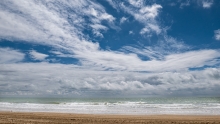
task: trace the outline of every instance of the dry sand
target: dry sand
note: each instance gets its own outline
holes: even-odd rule
[[[27,124],[44,124],[48,123],[55,124],[69,123],[74,124],[220,124],[220,116],[204,116],[176,115],[96,115],[88,114],[90,115],[83,114],[53,113],[42,113],[22,112],[0,112],[0,123],[11,123],[20,124],[18,123]]]

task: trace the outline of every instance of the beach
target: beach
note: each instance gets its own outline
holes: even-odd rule
[[[87,114],[59,113],[39,112],[0,112],[0,123],[26,123],[30,124],[39,123],[43,124],[50,123],[66,123],[81,124],[79,123],[88,124],[131,124],[135,123],[142,124],[161,124],[159,123],[168,124],[220,124],[220,116],[218,115],[207,116],[203,115],[116,115],[96,114]]]
[[[20,123],[24,124],[43,123],[41,124],[48,123],[57,123],[93,124],[132,124],[136,123],[141,124],[141,123],[158,124],[162,123],[165,124],[205,124],[220,124],[220,108],[219,97],[205,97],[199,98],[195,97],[191,98],[177,98],[174,97],[170,98],[137,98],[133,99],[129,98],[127,99],[117,98],[92,98],[88,99],[78,98],[80,99],[72,98],[6,98],[0,98],[0,123]]]

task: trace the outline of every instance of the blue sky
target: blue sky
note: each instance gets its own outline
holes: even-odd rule
[[[94,96],[132,96],[171,96],[175,95],[180,96],[190,96],[194,95],[201,96],[219,96],[220,80],[220,4],[219,0],[124,0],[59,0],[55,1],[49,0],[45,1],[41,0],[36,1],[32,0],[3,0],[0,4],[0,96],[48,96],[55,95],[79,97]]]

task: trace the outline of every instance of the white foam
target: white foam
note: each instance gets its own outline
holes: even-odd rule
[[[118,102],[114,103],[102,102],[77,102],[69,103],[51,104],[47,104],[25,103],[14,103],[0,102],[0,111],[13,111],[34,112],[54,112],[71,113],[75,113],[96,114],[147,114],[145,115],[154,114],[185,114],[206,115],[220,115],[220,105],[219,103],[201,104],[151,104],[136,102]]]

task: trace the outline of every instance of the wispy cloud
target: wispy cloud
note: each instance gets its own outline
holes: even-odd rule
[[[143,34],[152,32],[153,30],[156,34],[160,34],[161,32],[161,31],[160,27],[157,26],[159,25],[149,24],[141,30],[140,33],[140,34],[144,35]]]
[[[9,22],[11,25],[3,25],[2,32],[8,32],[7,34],[1,33],[1,37],[8,39],[17,39],[53,46],[59,51],[59,49],[67,51],[67,56],[79,59],[82,66],[89,67],[93,67],[100,70],[116,70],[139,71],[170,71],[186,69],[194,67],[207,65],[207,62],[220,56],[218,56],[219,51],[211,50],[194,51],[182,53],[178,53],[179,50],[185,49],[186,46],[177,41],[173,38],[162,34],[164,38],[157,43],[159,44],[148,49],[142,49],[138,51],[134,51],[135,48],[128,53],[121,51],[106,51],[101,49],[98,43],[94,43],[86,39],[82,32],[85,24],[78,24],[83,21],[75,22],[73,18],[66,19],[70,17],[78,18],[81,20],[86,20],[82,15],[82,13],[93,22],[88,24],[96,34],[102,36],[100,31],[107,30],[110,26],[101,24],[102,20],[105,20],[109,23],[113,23],[115,19],[112,15],[108,14],[100,4],[89,1],[78,2],[77,5],[73,2],[60,1],[59,3],[49,1],[46,5],[45,1],[41,1],[37,2],[33,1],[11,1],[10,7],[8,2],[4,1],[5,6],[4,10],[3,7],[1,13],[5,18],[0,19],[1,23]],[[163,31],[157,23],[156,17],[158,16],[158,12],[163,6],[156,4],[150,5],[146,5],[141,2],[135,4],[134,1],[130,1],[130,6],[135,6],[130,8],[121,3],[122,10],[130,14],[139,22],[146,26],[142,29],[142,33],[154,32],[159,34]],[[31,53],[35,59],[42,60],[48,56],[31,51]],[[138,55],[144,56],[151,59],[149,61],[145,61]],[[195,55],[201,58],[191,60],[190,57]],[[67,13],[69,7],[72,8],[73,13]],[[168,51],[171,49],[176,50],[174,53]],[[180,66],[175,64],[178,62],[183,64]],[[21,13],[14,13],[15,9]],[[17,28],[12,27],[17,25]],[[13,17],[17,18],[15,21]],[[22,31],[23,35],[20,34]]]
[[[202,3],[203,8],[210,8],[212,6],[213,2],[213,0],[203,0]]]
[[[127,18],[126,17],[122,17],[120,20],[120,24],[125,23],[123,22],[127,21]]]
[[[180,8],[183,8],[187,6],[190,6],[190,0],[186,0],[182,2],[181,0]]]
[[[82,31],[86,29],[88,26],[95,29],[93,29],[95,33],[99,32],[101,36],[100,30],[97,30],[97,25],[102,27],[106,27],[100,23],[105,20],[105,21],[109,22],[110,27],[113,26],[114,17],[104,11],[106,10],[100,5],[90,1],[84,1],[78,2],[74,1],[70,2],[64,1],[37,1],[39,2],[33,1],[17,1],[2,1],[1,11],[0,13],[1,17],[4,17],[0,19],[1,24],[1,37],[7,39],[14,40],[12,39],[17,39],[26,41],[30,41],[40,43],[51,45],[58,47],[65,47],[67,50],[70,47],[76,47],[76,45],[81,43],[82,35]],[[89,22],[85,21],[87,17],[91,21]],[[71,10],[73,12],[67,12]]]
[[[13,63],[20,62],[25,58],[25,54],[23,54],[23,53],[16,50],[15,50],[8,48],[0,48],[0,64],[9,63]]]
[[[131,5],[135,7],[130,7],[125,5],[122,3],[121,6],[124,11],[132,15],[136,20],[145,25],[145,26],[140,32],[141,34],[154,32],[159,33],[161,32],[160,26],[158,24],[155,18],[158,16],[158,12],[162,7],[161,5],[155,4],[154,4],[150,6],[144,4],[144,2],[139,1],[135,1],[131,0],[129,1]]]
[[[69,25],[67,21],[59,15],[58,11],[51,9],[56,5],[54,5],[50,8],[45,6],[44,3],[40,2],[28,1],[21,1],[17,0],[19,1],[2,1],[2,5],[5,7],[1,7],[1,17],[4,17],[0,20],[2,24],[3,24],[1,28],[1,37],[5,38],[6,39],[16,39],[28,41],[40,42],[47,41],[47,44],[55,44],[52,42],[60,42],[62,38],[71,38],[71,34],[69,34],[69,30],[74,30],[74,28],[67,28],[65,31],[64,24]]]
[[[103,37],[103,33],[102,35],[101,31],[105,31],[109,29],[105,26],[98,24],[93,24],[89,26],[93,27],[92,28],[93,34],[96,36],[104,38]]]
[[[220,29],[214,31],[215,35],[215,39],[218,40],[220,40]]]
[[[42,61],[43,61],[50,55],[48,55],[41,53],[38,52],[34,50],[30,51],[29,53],[32,59]]]
[[[129,3],[135,7],[140,8],[144,6],[144,0],[128,0]]]
[[[140,34],[142,34],[142,35],[146,33],[149,33],[150,31],[148,27],[144,27],[146,28],[141,29]]]
[[[134,32],[133,31],[129,31],[129,34],[134,34]]]
[[[52,46],[59,50],[60,49],[65,50],[75,58],[79,59],[82,65],[92,65],[99,68],[104,69],[138,71],[156,71],[161,70],[158,68],[164,68],[163,71],[168,71],[165,68],[163,63],[167,63],[174,60],[170,56],[180,57],[178,61],[190,61],[181,58],[180,56],[185,55],[193,56],[193,54],[200,56],[200,53],[204,53],[205,56],[201,57],[200,61],[193,62],[196,64],[189,64],[187,65],[183,63],[183,67],[177,67],[171,64],[169,70],[175,70],[193,67],[197,64],[206,64],[205,62],[215,58],[218,51],[206,50],[197,52],[197,51],[178,53],[178,50],[187,47],[182,44],[171,37],[166,36],[166,34],[161,34],[164,38],[158,42],[160,44],[152,47],[151,51],[146,51],[146,49],[140,50],[138,53],[141,51],[148,53],[145,55],[151,58],[154,56],[159,56],[156,58],[161,58],[161,56],[166,59],[162,61],[158,60],[150,61],[144,61],[139,57],[137,53],[125,53],[120,51],[107,51],[101,50],[98,43],[94,43],[86,39],[82,32],[86,26],[85,25],[89,26],[96,35],[102,36],[101,31],[105,31],[112,26],[104,25],[100,22],[104,20],[109,23],[113,23],[115,19],[112,15],[108,14],[100,4],[89,1],[78,2],[77,4],[74,2],[60,1],[59,3],[51,1],[45,3],[45,1],[11,1],[10,6],[8,2],[3,0],[4,8],[0,7],[2,16],[0,20],[3,24],[1,28],[1,37],[8,39],[18,39]],[[152,32],[159,34],[163,31],[157,22],[156,18],[162,6],[157,4],[149,5],[145,5],[144,2],[129,0],[130,7],[126,6],[121,2],[121,9],[134,17],[139,22],[145,26],[141,31],[142,34]],[[90,19],[91,23],[88,24],[84,23],[80,24],[79,22],[86,22],[84,16]],[[171,48],[177,50],[177,52],[171,53],[164,51]],[[46,56],[39,58],[40,55],[35,54],[35,59],[44,59]],[[68,8],[74,12],[68,13]],[[149,53],[158,53],[156,54],[149,55]],[[79,21],[75,21],[76,18],[79,19]],[[209,55],[212,55],[211,59]]]
[[[178,0],[179,5],[180,3],[180,8],[182,9],[186,7],[194,5],[202,7],[206,9],[209,8],[213,5],[213,0]]]
[[[152,6],[147,6],[143,7],[139,10],[140,14],[143,14],[144,18],[147,19],[153,19],[158,15],[158,11],[161,7],[162,9],[162,6],[157,4],[153,4]],[[138,14],[137,17],[138,18],[140,18]]]

